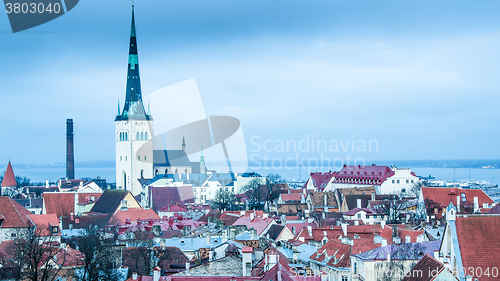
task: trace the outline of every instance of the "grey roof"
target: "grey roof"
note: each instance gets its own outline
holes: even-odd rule
[[[184,251],[194,251],[201,248],[213,248],[219,246],[222,242],[220,237],[211,237],[211,243],[209,244],[206,243],[206,237],[200,237],[198,238],[179,238],[167,239],[163,240],[166,247],[177,247]],[[158,244],[157,247],[162,245]]]
[[[315,253],[316,253],[317,249],[316,246],[312,246],[307,244],[302,244],[297,247],[297,251],[299,252],[299,257],[298,255],[299,260],[304,261],[302,262],[308,263],[310,260],[310,256]]]
[[[117,209],[121,206],[121,202],[125,197],[128,193],[128,190],[108,189],[103,192],[103,194],[99,198],[91,210],[93,212],[102,213],[110,215],[113,215]]]
[[[273,240],[276,240],[279,236],[285,227],[286,226],[280,225],[274,224],[276,225],[272,225],[267,232],[266,235],[269,235],[269,238]]]
[[[284,255],[289,259],[292,260],[293,258],[293,251],[290,249],[283,247],[278,247],[277,249]]]
[[[182,150],[153,150],[153,156],[154,166],[163,166],[167,167],[172,166],[186,166],[191,167],[191,163],[186,153]]]
[[[434,255],[434,250],[439,250],[442,241],[428,241],[430,242],[415,243],[393,244],[382,247],[377,248],[366,252],[354,255],[358,258],[365,261],[384,260],[390,255],[391,260],[420,260],[425,254]]]
[[[200,174],[168,174],[166,178],[171,179],[175,182],[182,182],[185,184],[191,184],[195,187],[199,187],[207,181],[217,181],[223,186],[229,186],[233,183],[234,179],[234,174],[230,173],[217,173],[207,174],[204,173]]]

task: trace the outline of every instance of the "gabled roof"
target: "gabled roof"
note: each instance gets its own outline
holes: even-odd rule
[[[185,151],[181,150],[153,150],[153,156],[154,166],[163,166],[167,167],[172,166],[184,166],[191,167],[191,163]],[[169,171],[169,173],[173,173],[176,171]]]
[[[176,187],[157,187],[149,186],[149,195],[151,206],[154,210],[159,210],[169,206],[170,205],[178,205],[184,207],[184,201],[181,200],[178,188]]]
[[[189,260],[183,252],[179,248],[175,247],[166,247],[162,248],[154,248],[154,255],[158,260],[158,265],[162,270],[164,272],[169,273],[173,273],[178,272],[186,270],[185,269],[186,262],[189,262]]]
[[[374,165],[368,166],[349,166],[345,165],[342,169],[337,175],[334,181],[336,183],[347,183],[351,180],[356,179],[363,179],[369,181],[374,181],[375,184],[379,185],[385,181],[389,177],[393,176],[395,173],[389,167],[385,166],[378,166]]]
[[[426,254],[434,254],[434,250],[439,250],[441,241],[429,241],[431,242],[414,243],[392,244],[382,247],[377,248],[363,253],[357,254],[355,256],[362,260],[367,261],[386,260],[389,254],[392,260],[419,260]]]
[[[114,223],[118,222],[121,223],[125,223],[127,220],[132,221],[152,219],[160,219],[160,218],[155,211],[151,209],[137,208],[129,208],[125,210],[119,210],[114,214],[110,220],[110,223]]]
[[[249,228],[253,228],[252,227],[256,229],[258,235],[259,235],[265,230],[268,225],[274,221],[273,219],[269,218],[263,219],[265,218],[260,217],[256,217],[252,219],[248,216],[242,216],[232,225],[245,225]]]
[[[277,206],[277,210],[278,214],[296,215],[297,214],[303,212],[303,211],[308,209],[308,208],[307,204],[303,203],[305,204],[280,204]]]
[[[456,217],[455,224],[463,267],[467,268],[471,267],[478,268],[500,268],[500,259],[493,257],[491,253],[500,253],[500,235],[498,235],[498,231],[500,228],[500,216],[496,215],[460,215]],[[498,278],[493,276],[489,277],[483,275],[479,280],[498,280]]]
[[[402,281],[432,281],[444,267],[444,265],[432,257],[428,254],[425,254],[423,258],[412,268],[410,272],[406,274]]]
[[[1,224],[1,228],[25,228],[33,226],[29,218],[32,214],[32,213],[9,197],[4,196],[0,196],[0,219],[4,218]]]
[[[90,212],[102,213],[110,215],[113,215],[121,205],[121,201],[125,199],[129,191],[125,190],[111,189],[106,189],[99,199],[92,208]]]
[[[14,173],[13,172],[12,166],[10,161],[9,160],[7,168],[5,172],[4,177],[1,184],[1,187],[13,187],[17,186],[17,184]]]
[[[55,214],[42,214],[38,215],[32,215],[30,216],[31,220],[37,227],[37,231],[41,231],[38,234],[42,236],[47,236],[51,235],[51,227],[58,227],[59,225],[59,220]],[[52,233],[52,235],[61,235],[61,231],[62,230],[58,229],[57,233]]]
[[[482,203],[486,203],[491,204],[495,202],[481,189],[465,189],[450,187],[422,187],[422,192],[424,199],[430,199],[437,203],[441,204],[442,208],[444,208],[448,206],[450,202],[456,205],[457,201],[456,196],[463,196],[460,194],[465,194],[466,201],[473,204],[474,197],[478,197],[479,207],[482,208]],[[460,202],[462,203],[462,198],[460,198]]]
[[[344,195],[344,200],[348,209],[350,210],[357,207],[357,203],[359,198],[361,201],[361,206],[362,208],[366,208],[368,206],[368,202],[371,201],[371,195]],[[391,199],[395,197],[397,195],[386,194],[388,195],[375,195],[375,200],[378,201],[382,201],[386,199]],[[369,207],[374,208],[374,205]]]
[[[266,235],[269,235],[269,239],[275,240],[278,238],[285,227],[286,226],[279,225],[275,224],[277,225],[272,225],[266,233]]]
[[[291,194],[280,194],[281,201],[282,201],[285,203],[293,203],[294,201],[298,203],[300,203],[302,198],[302,194],[298,193],[295,193]]]
[[[50,214],[56,214],[57,217],[68,216],[75,213],[75,193],[71,192],[56,192],[52,193],[43,193],[43,197],[44,203],[45,213]]]
[[[487,214],[500,214],[500,204],[498,204],[496,205],[487,212]]]
[[[332,178],[336,176],[338,172],[330,172],[332,171],[323,173],[319,172],[311,173],[310,177],[306,183],[305,182],[304,188],[307,188],[308,183],[311,182],[316,189],[321,191],[325,188]]]
[[[352,216],[356,214],[361,211],[363,211],[367,213],[367,215],[372,215],[376,214],[373,210],[366,208],[354,208],[344,213],[344,215]]]
[[[171,205],[173,206],[168,206],[161,209],[158,211],[165,212],[185,212],[189,211],[185,208],[181,206],[177,205]]]
[[[308,198],[311,198],[312,203],[314,207],[321,207],[325,206],[325,194],[327,198],[326,202],[328,207],[338,208],[337,199],[336,201],[335,194],[332,192],[318,192],[310,191],[308,194]]]

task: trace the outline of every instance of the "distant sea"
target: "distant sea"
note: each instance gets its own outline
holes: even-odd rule
[[[419,160],[417,161],[378,161],[373,163],[379,165],[393,165],[399,168],[410,168],[417,176],[426,177],[430,175],[437,179],[449,181],[471,180],[483,180],[495,184],[500,183],[500,160]],[[49,180],[53,182],[65,177],[66,173],[65,167],[63,163],[43,165],[13,165],[14,173],[18,176],[27,177],[33,182],[45,182],[45,180]],[[98,176],[110,182],[115,182],[116,178],[115,171],[114,162],[110,161],[95,161],[93,162],[77,162],[75,166],[75,176],[78,178],[94,178]],[[324,172],[329,170],[316,169],[312,170],[307,167],[290,167],[279,169],[265,169],[262,164],[261,167],[249,167],[247,171],[254,171],[262,175],[277,174],[289,181],[299,181],[299,173],[302,181],[306,180],[311,172],[319,171]],[[334,167],[330,170],[337,171],[342,167]],[[0,171],[4,171],[6,167],[1,167]]]

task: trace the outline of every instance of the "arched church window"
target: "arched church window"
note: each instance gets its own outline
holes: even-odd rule
[[[137,132],[136,135],[136,140],[139,140],[139,132]]]
[[[145,141],[149,140],[148,139],[148,134],[149,133],[145,132]]]
[[[119,141],[122,141],[122,134],[120,131],[119,136]]]
[[[145,140],[144,139],[144,134],[145,133],[141,132],[141,141]]]
[[[165,174],[168,174],[168,169],[165,169]]]
[[[156,169],[155,172],[155,176],[159,175],[158,174],[158,169]]]
[[[144,178],[143,174],[144,170],[141,170],[140,174],[141,178]]]
[[[175,174],[178,174],[178,169],[176,169],[175,172]]]
[[[128,134],[129,133],[125,132],[125,141],[128,141]]]
[[[189,173],[188,172],[187,168],[186,170],[185,168],[185,174]]]

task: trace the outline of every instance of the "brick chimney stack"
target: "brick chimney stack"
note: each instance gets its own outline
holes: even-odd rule
[[[73,119],[67,119],[67,133],[66,154],[66,178],[69,179],[73,179],[75,178],[74,173],[75,175],[74,166],[74,154],[73,133]]]

